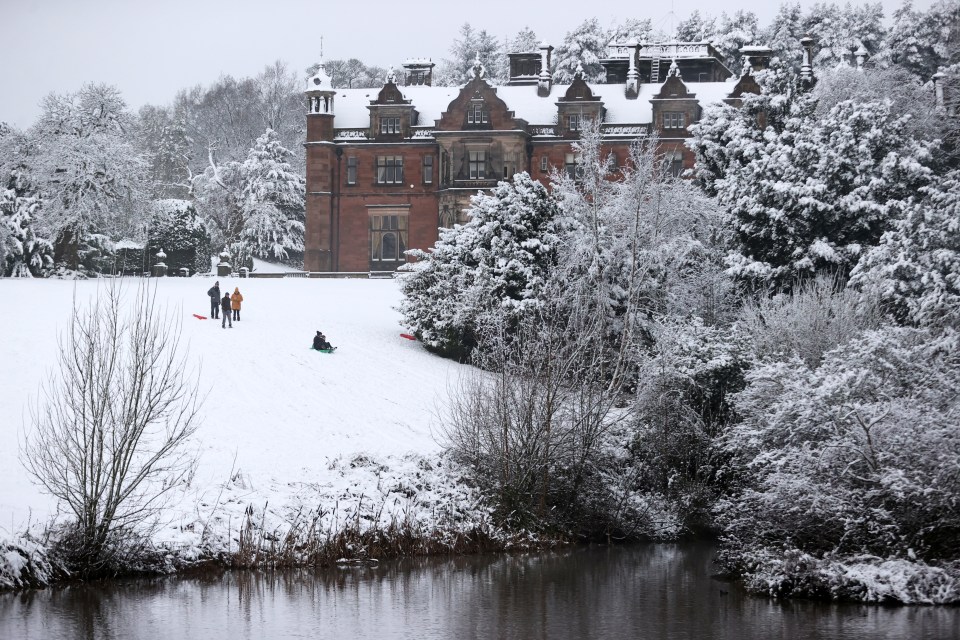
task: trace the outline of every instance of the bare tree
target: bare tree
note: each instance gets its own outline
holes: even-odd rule
[[[61,544],[67,560],[80,573],[98,573],[116,566],[121,556],[164,503],[167,494],[187,480],[195,465],[195,454],[188,442],[198,426],[198,412],[201,404],[196,378],[187,373],[180,347],[180,327],[170,314],[157,308],[155,287],[139,286],[126,314],[122,309],[122,286],[112,282],[91,306],[81,313],[75,309],[70,331],[61,341],[59,365],[42,386],[40,398],[31,411],[31,428],[21,449],[21,460],[32,478],[71,512],[74,519]]]

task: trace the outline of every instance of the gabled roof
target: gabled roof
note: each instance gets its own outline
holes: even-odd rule
[[[650,100],[660,93],[662,85],[640,84],[638,98],[627,99],[623,84],[588,84],[594,98],[603,102],[606,124],[648,124],[652,122],[652,107]],[[497,97],[504,101],[508,109],[514,112],[515,117],[532,125],[554,125],[557,119],[557,101],[566,94],[571,85],[554,85],[548,97],[538,97],[536,87],[527,85],[513,86],[494,86]],[[398,87],[405,99],[410,101],[420,115],[419,126],[433,126],[452,102],[459,97],[463,87],[439,87],[419,85]],[[335,128],[340,129],[367,128],[370,124],[368,107],[381,91],[377,88],[339,89],[336,95]],[[723,102],[734,89],[736,83],[728,82],[684,82],[688,92],[695,94],[701,106]]]

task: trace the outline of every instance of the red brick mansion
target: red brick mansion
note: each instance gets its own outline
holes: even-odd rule
[[[305,271],[366,272],[392,271],[405,262],[404,250],[433,246],[439,229],[463,221],[470,196],[524,170],[545,183],[552,169],[576,170],[572,146],[585,119],[599,120],[605,148],[625,163],[631,141],[657,133],[661,151],[675,173],[693,166],[693,156],[684,146],[688,126],[699,119],[703,104],[725,102],[736,104],[741,94],[759,89],[750,74],[735,79],[709,43],[627,44],[609,46],[605,83],[588,84],[578,75],[570,85],[553,84],[549,70],[552,47],[542,44],[539,52],[510,54],[510,80],[503,86],[490,85],[478,60],[472,79],[463,87],[431,86],[433,64],[425,60],[408,60],[400,77],[392,72],[381,89],[333,89],[323,67],[307,83],[306,185],[307,189]],[[769,49],[755,48],[745,52],[754,68],[767,64]]]

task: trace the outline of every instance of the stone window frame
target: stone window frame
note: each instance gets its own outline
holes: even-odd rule
[[[483,100],[471,100],[467,109],[467,125],[485,125],[489,123],[489,113]]]
[[[581,130],[583,121],[583,116],[578,113],[572,113],[567,115],[567,122],[569,131],[577,131]]]
[[[564,167],[565,174],[571,179],[578,180],[583,177],[583,169],[580,163],[581,155],[574,152],[569,152],[565,154]]]
[[[385,135],[401,134],[402,132],[401,117],[397,115],[380,116],[380,134]]]
[[[427,154],[422,157],[422,180],[423,184],[432,184],[434,180],[434,171],[435,167],[434,156],[431,154]]]
[[[357,156],[348,156],[347,161],[346,184],[349,185],[353,185],[357,184],[359,162]]]
[[[486,179],[486,164],[488,151],[485,149],[467,149],[468,171],[467,175],[469,180],[482,180]]]
[[[376,184],[380,185],[401,184],[404,182],[403,168],[403,155],[378,155],[376,158],[376,170],[375,174]]]
[[[662,114],[663,129],[681,130],[686,128],[686,113],[682,111],[667,111]]]
[[[378,263],[396,263],[405,261],[404,251],[408,248],[409,226],[409,208],[368,208],[370,251],[369,257],[371,262]]]

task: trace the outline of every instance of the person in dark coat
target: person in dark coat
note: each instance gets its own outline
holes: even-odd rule
[[[229,322],[230,329],[232,328],[231,309],[231,299],[229,293],[225,293],[220,302],[220,306],[222,311],[222,328],[226,328],[226,323]]]
[[[211,309],[211,319],[218,319],[219,310],[221,305],[219,283],[217,280],[213,286],[208,291],[208,296],[210,297]]]
[[[332,345],[328,342],[322,332],[317,331],[315,336],[313,340],[313,344],[312,348],[316,350],[328,350],[332,349]]]

